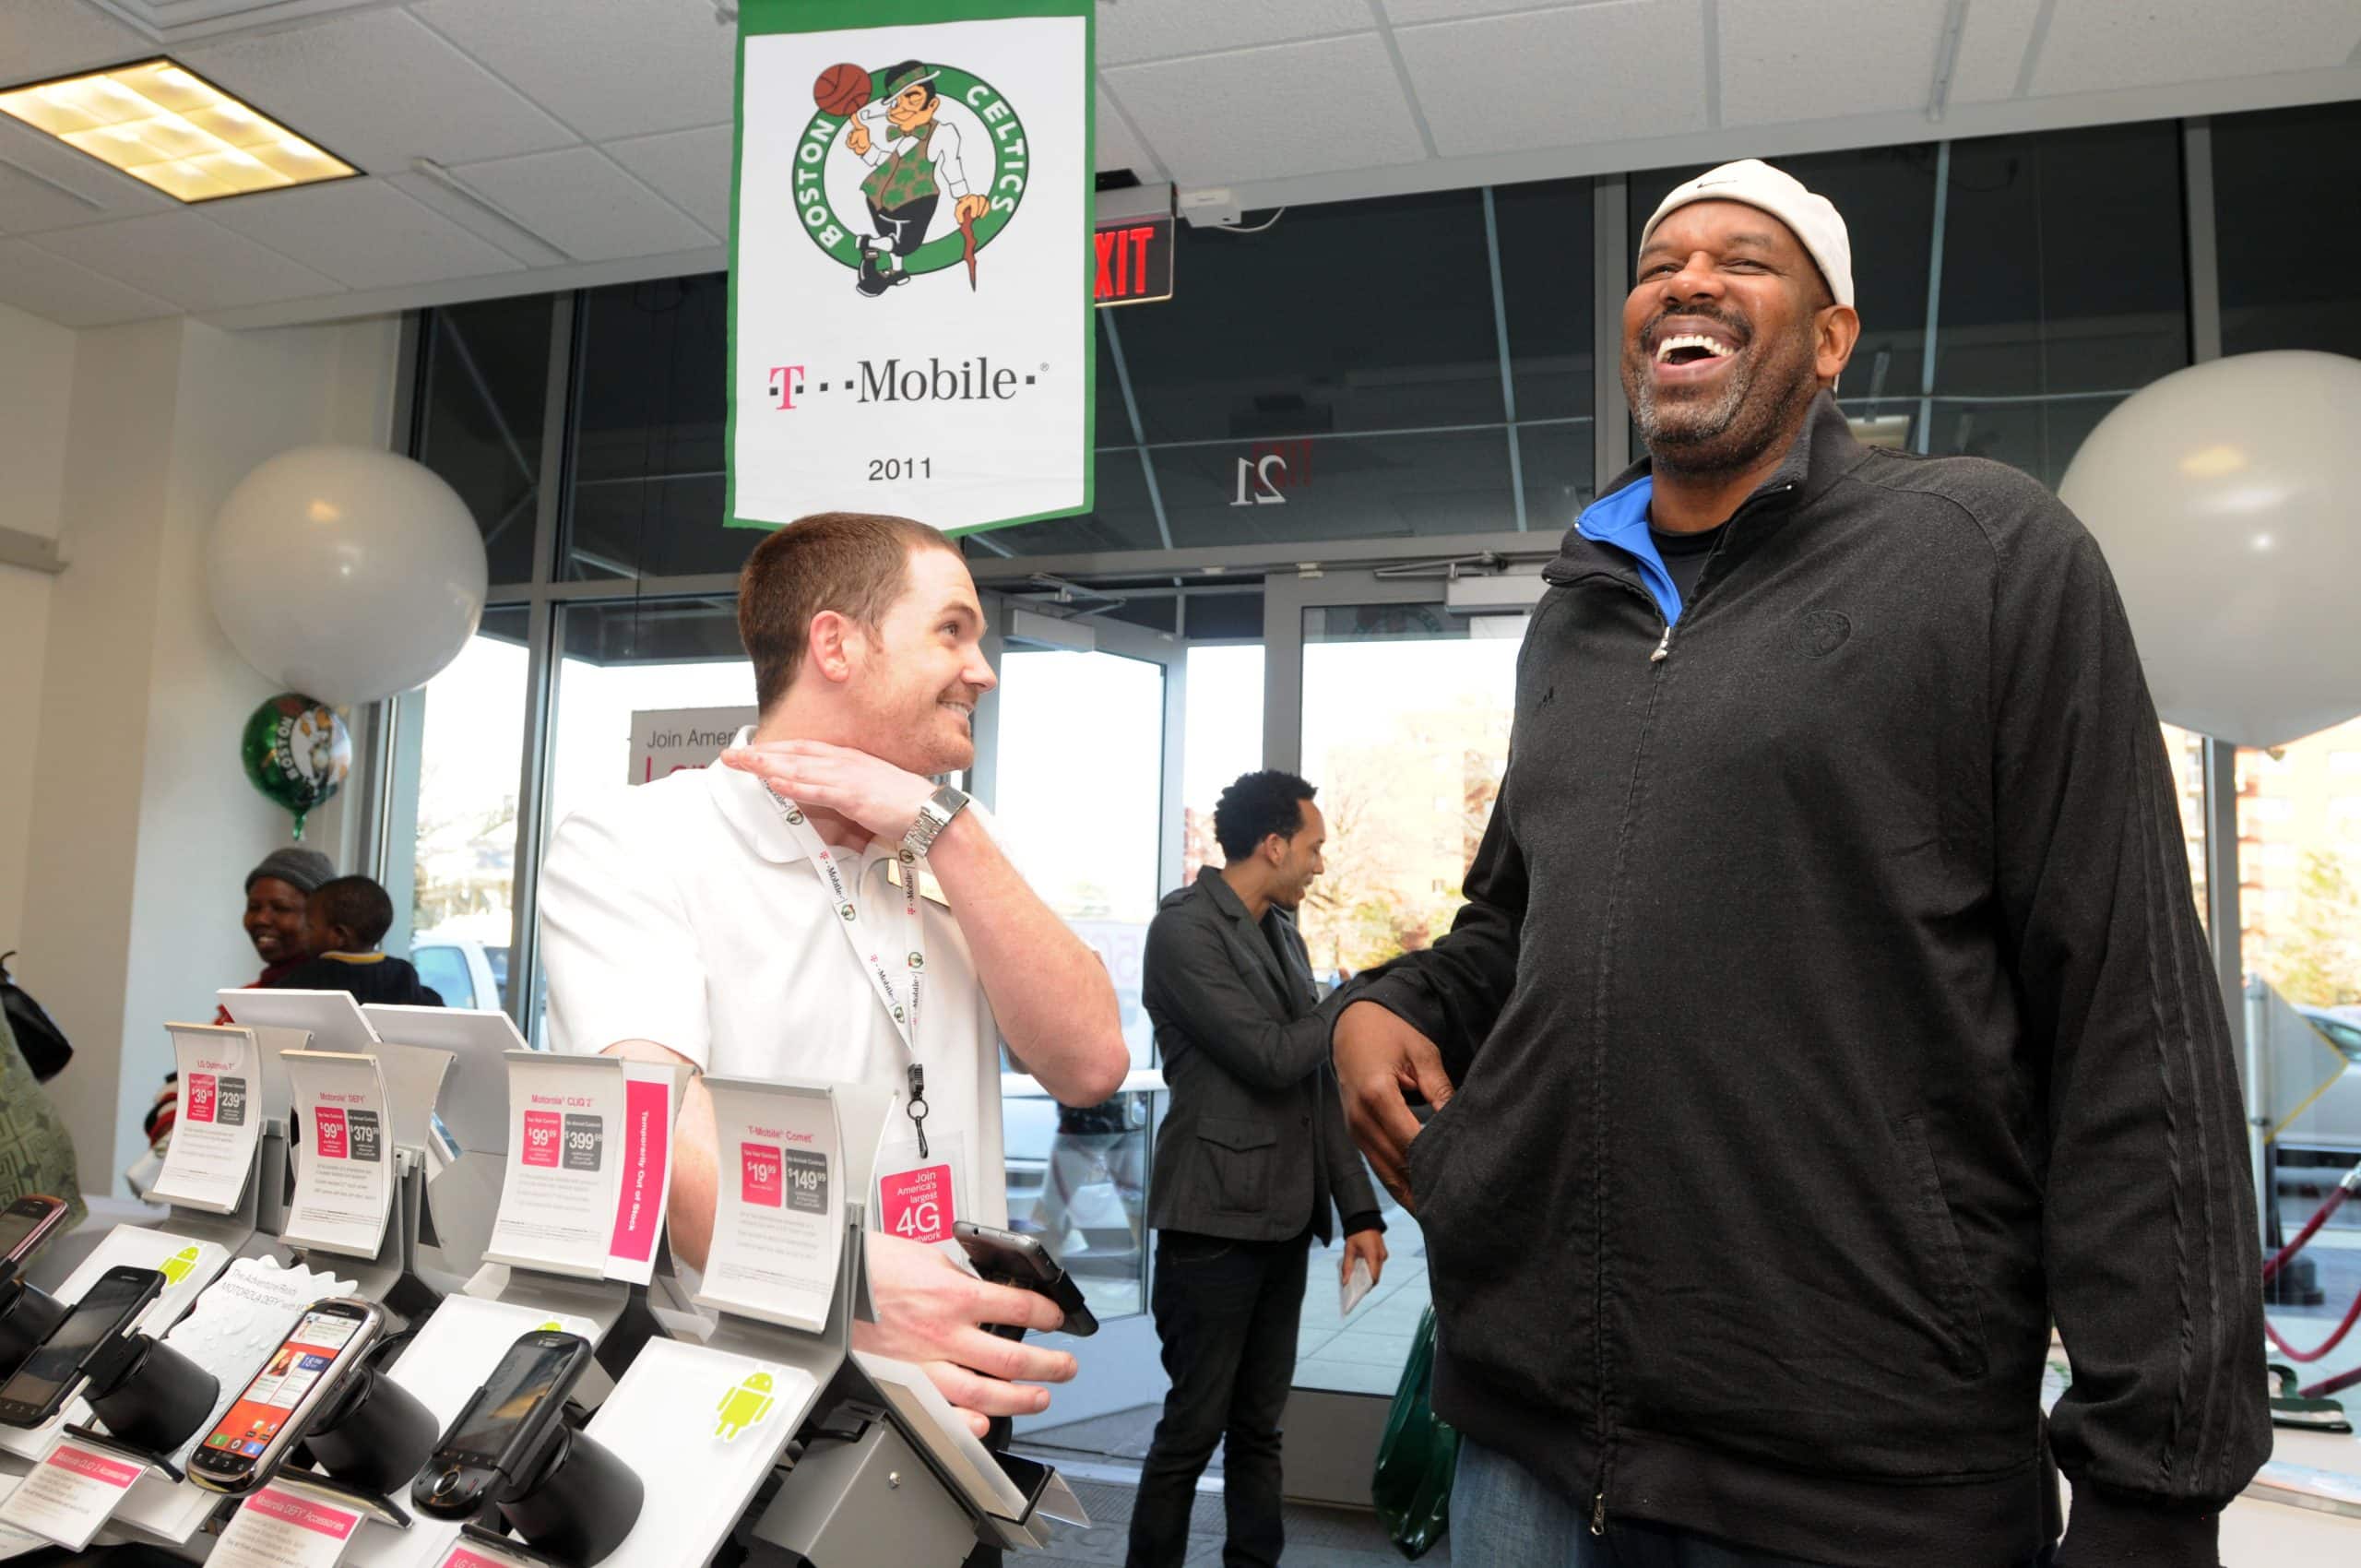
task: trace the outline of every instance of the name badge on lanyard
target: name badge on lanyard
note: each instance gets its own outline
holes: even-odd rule
[[[929,1111],[924,1093],[924,1071],[918,1046],[925,966],[924,935],[919,887],[920,858],[906,847],[897,853],[904,869],[904,921],[898,939],[862,921],[837,853],[820,837],[799,805],[765,783],[765,790],[789,833],[822,880],[837,911],[839,927],[905,1046],[908,1095],[904,1102],[921,1162],[931,1157],[924,1124]],[[886,955],[898,946],[904,955],[898,963],[889,961]]]

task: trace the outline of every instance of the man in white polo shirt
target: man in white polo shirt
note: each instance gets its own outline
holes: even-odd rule
[[[1000,1040],[1062,1102],[1088,1106],[1114,1095],[1130,1063],[1113,989],[1101,963],[1026,886],[965,797],[929,780],[971,765],[973,707],[997,682],[981,651],[982,612],[962,557],[940,532],[900,517],[830,512],[797,521],[758,545],[740,578],[739,626],[755,673],[761,719],[716,766],[647,783],[575,813],[556,831],[542,873],[540,907],[555,1048],[685,1063],[699,1074],[871,1083],[902,1095],[880,1176],[949,1164],[954,1193],[940,1235],[957,1218],[1006,1223],[998,1081]],[[867,1259],[879,1323],[856,1326],[860,1347],[920,1363],[973,1423],[1046,1408],[1048,1390],[1021,1384],[1071,1378],[1072,1357],[988,1335],[982,1324],[1055,1328],[1059,1313],[1038,1295],[980,1283],[925,1241],[872,1233]],[[716,1192],[716,1137],[711,1101],[696,1080],[683,1101],[669,1220],[675,1256],[702,1267],[710,1240]],[[947,903],[912,890],[931,874]]]

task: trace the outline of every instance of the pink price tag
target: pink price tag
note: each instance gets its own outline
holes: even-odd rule
[[[185,1114],[192,1123],[210,1123],[216,1119],[217,1079],[213,1075],[192,1073],[188,1077]]]
[[[881,1223],[887,1232],[923,1244],[950,1240],[955,1217],[952,1171],[949,1164],[939,1164],[885,1175],[881,1180]]]
[[[528,1166],[554,1168],[559,1164],[562,1146],[563,1120],[560,1112],[528,1111],[524,1117],[524,1133],[523,1163]]]
[[[63,1443],[47,1457],[46,1464],[117,1490],[127,1490],[143,1473],[142,1467]]]
[[[348,1130],[345,1110],[336,1107],[314,1106],[313,1113],[316,1135],[316,1148],[321,1158],[348,1159]]]
[[[246,1501],[243,1509],[254,1514],[274,1517],[299,1527],[340,1540],[348,1538],[361,1520],[358,1515],[314,1504],[304,1499],[267,1487]]]
[[[743,1142],[742,1148],[742,1203],[750,1206],[782,1207],[785,1202],[780,1148],[774,1146]]]

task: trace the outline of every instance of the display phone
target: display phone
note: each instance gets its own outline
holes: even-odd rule
[[[0,1210],[0,1302],[11,1299],[20,1272],[37,1252],[64,1223],[70,1206],[59,1199],[32,1194],[19,1198]]]
[[[331,1298],[314,1302],[187,1460],[188,1479],[208,1490],[236,1495],[254,1490],[271,1477],[317,1411],[348,1387],[376,1342],[386,1321],[379,1306],[358,1298]]]
[[[1022,1234],[965,1221],[954,1221],[954,1236],[980,1277],[989,1282],[1028,1289],[1049,1298],[1064,1314],[1061,1332],[1079,1336],[1094,1336],[1098,1325],[1079,1289],[1057,1260],[1038,1240]],[[1004,1337],[1021,1337],[1022,1330],[1013,1325],[996,1325],[989,1331]]]
[[[92,1358],[130,1327],[161,1291],[165,1276],[154,1269],[118,1265],[99,1277],[0,1390],[0,1423],[30,1428],[50,1420],[80,1391]]]
[[[424,1512],[444,1518],[467,1518],[531,1482],[549,1456],[551,1444],[563,1430],[563,1408],[573,1385],[592,1360],[592,1345],[584,1336],[544,1329],[519,1336],[446,1431],[412,1488],[413,1502]]]

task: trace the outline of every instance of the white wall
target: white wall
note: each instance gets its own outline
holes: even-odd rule
[[[0,305],[0,528],[53,540],[59,532],[65,473],[68,400],[75,359],[76,333]],[[25,921],[23,900],[33,773],[53,578],[42,572],[0,564],[0,953],[20,945]]]
[[[178,318],[77,333],[64,449],[63,542],[69,567],[52,582],[30,801],[20,977],[76,1042],[76,1062],[50,1088],[74,1133],[86,1191],[113,1191],[140,1146],[138,1121],[170,1063],[163,1022],[212,1016],[214,990],[249,981],[258,964],[239,926],[244,873],[268,850],[290,841],[290,819],[244,782],[237,752],[243,719],[275,688],[239,659],[215,623],[203,588],[202,544],[222,498],[256,462],[295,445],[331,440],[386,444],[399,333],[393,320],[233,334]],[[312,816],[305,841],[349,859],[342,798]]]

